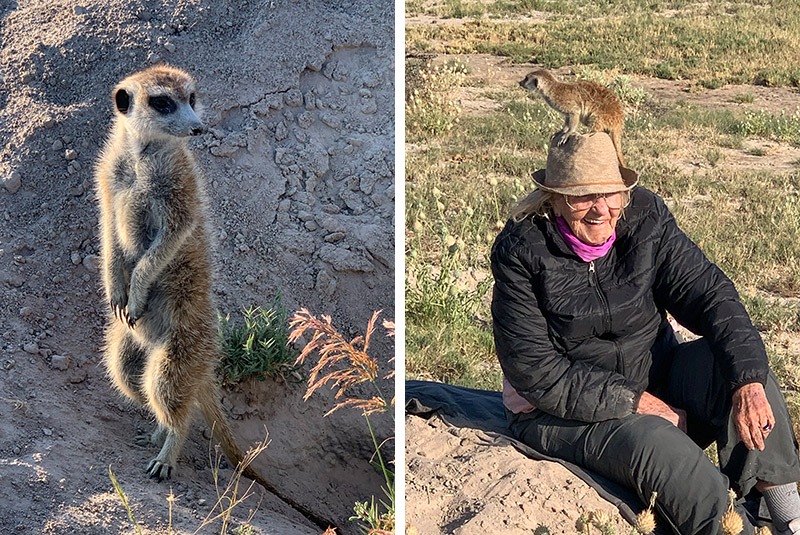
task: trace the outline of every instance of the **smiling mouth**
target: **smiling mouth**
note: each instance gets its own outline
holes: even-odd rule
[[[584,221],[589,224],[594,225],[599,225],[605,223],[605,221],[603,220],[597,220],[589,219],[585,219]]]

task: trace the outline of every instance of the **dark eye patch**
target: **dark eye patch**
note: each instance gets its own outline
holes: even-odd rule
[[[195,106],[196,101],[196,97],[195,93],[191,93],[189,97],[189,103],[192,108],[196,107]]]
[[[170,98],[166,96],[161,95],[159,96],[151,96],[148,100],[148,104],[155,110],[159,113],[164,115],[172,113],[177,110],[177,104]]]
[[[114,96],[115,104],[120,113],[127,114],[130,107],[130,96],[125,89],[121,89],[116,92]]]

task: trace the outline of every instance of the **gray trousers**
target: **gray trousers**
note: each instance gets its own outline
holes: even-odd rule
[[[647,390],[672,405],[687,412],[687,435],[660,416],[634,414],[623,418],[594,423],[566,420],[537,410],[526,414],[509,414],[509,425],[515,437],[541,453],[569,461],[636,490],[644,503],[648,503],[653,490],[657,492],[657,506],[662,526],[665,520],[676,534],[715,534],[719,532],[720,520],[727,508],[729,485],[743,495],[748,494],[759,480],[780,484],[800,481],[800,463],[798,449],[785,401],[774,376],[770,373],[766,387],[766,393],[776,420],[775,426],[766,439],[764,451],[748,451],[738,437],[731,414],[731,393],[718,368],[708,345],[701,339],[677,347],[662,373]],[[710,461],[702,450],[715,441],[718,447],[719,469]],[[752,534],[742,507],[736,506],[745,521],[745,534]]]

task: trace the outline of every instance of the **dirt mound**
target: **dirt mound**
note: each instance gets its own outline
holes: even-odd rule
[[[458,535],[485,534],[530,534],[543,525],[553,534],[577,534],[576,522],[584,514],[605,512],[617,533],[628,533],[632,528],[619,514],[614,506],[602,498],[587,484],[558,463],[531,460],[510,445],[499,445],[483,432],[467,428],[450,427],[435,416],[428,420],[409,415],[406,419],[406,525],[416,528],[420,534],[449,533]]]
[[[114,533],[132,529],[126,513],[112,491],[107,471],[111,465],[134,508],[134,517],[153,533],[167,526],[169,485],[146,481],[143,468],[153,452],[132,445],[133,434],[150,426],[148,414],[125,404],[111,389],[99,361],[105,303],[98,277],[97,212],[91,171],[112,117],[110,91],[119,78],[160,60],[184,68],[197,78],[209,131],[191,144],[209,184],[218,273],[215,289],[219,309],[234,316],[244,307],[269,304],[278,293],[289,311],[302,307],[330,315],[347,336],[362,332],[373,310],[384,309],[393,320],[394,90],[392,7],[366,3],[316,2],[308,5],[286,0],[261,0],[230,3],[207,0],[86,0],[81,2],[3,2],[0,58],[0,180],[0,302],[2,358],[0,374],[0,533]],[[303,386],[268,382],[244,385],[226,394],[225,404],[236,418],[234,431],[246,445],[262,439],[267,426],[272,443],[255,465],[292,498],[345,527],[354,501],[380,495],[381,477],[367,465],[372,446],[361,416],[343,411],[323,420],[328,400],[302,401]],[[171,488],[176,496],[172,523],[179,532],[194,532],[217,499],[208,458],[208,441],[198,420],[183,453]],[[319,533],[318,529],[270,495],[265,495],[251,524],[270,533]],[[392,347],[376,337],[374,352],[388,359]],[[258,505],[258,495],[240,508],[239,519]],[[381,439],[393,433],[390,422],[377,422]]]

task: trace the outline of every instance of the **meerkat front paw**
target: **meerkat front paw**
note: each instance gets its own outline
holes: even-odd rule
[[[121,321],[125,321],[125,309],[128,303],[128,292],[124,285],[115,285],[115,286],[110,293],[109,305],[115,317],[116,318]]]

